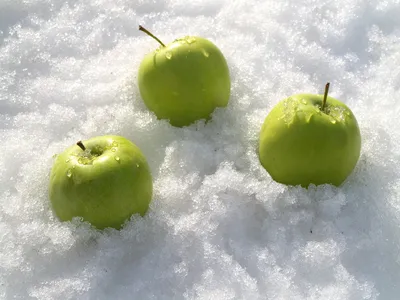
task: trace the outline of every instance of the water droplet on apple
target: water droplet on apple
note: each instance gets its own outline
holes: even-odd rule
[[[331,119],[331,123],[334,124],[336,124],[336,120],[335,119]]]
[[[112,147],[117,147],[118,145],[118,143],[114,141],[113,141],[112,145],[111,143]]]
[[[202,52],[204,56],[208,58],[209,57],[209,53],[204,49],[202,49]]]
[[[70,162],[70,159],[66,159],[65,162],[66,163]]]
[[[116,156],[114,157],[117,162],[121,161],[120,160],[120,157],[118,156]]]
[[[304,99],[303,100],[302,98],[301,103],[305,105],[307,104],[307,101]]]
[[[290,124],[292,123],[294,118],[296,114],[296,108],[297,104],[295,104],[294,100],[290,97],[286,99],[283,104],[284,108],[283,109],[283,119],[285,123],[289,125]]]
[[[310,123],[312,116],[313,118],[313,113],[309,113],[305,115],[306,123]]]
[[[78,161],[78,163],[83,164],[84,162],[83,158],[79,158]]]
[[[166,54],[165,55],[168,60],[170,60],[172,57],[172,53],[170,52],[166,52]]]
[[[68,169],[67,172],[67,177],[71,178],[70,177],[72,176],[72,172],[71,169]]]
[[[192,44],[192,43],[196,42],[196,39],[193,37],[188,37],[187,36],[186,41],[188,44]]]
[[[111,148],[111,151],[114,152],[117,150],[115,148]]]
[[[137,162],[136,167],[139,168],[139,164]]]

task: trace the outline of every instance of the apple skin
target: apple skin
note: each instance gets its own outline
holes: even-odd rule
[[[86,148],[85,152],[77,145],[73,145],[57,156],[50,174],[49,195],[53,210],[60,220],[68,221],[75,217],[81,217],[99,229],[110,227],[120,229],[124,222],[134,214],[138,213],[143,216],[146,212],[152,198],[152,178],[148,164],[140,149],[130,141],[120,136],[106,135],[108,136],[94,137],[82,142]],[[92,155],[87,154],[90,149]]]
[[[148,109],[154,112],[159,119],[168,119],[173,126],[181,127],[189,125],[200,119],[208,119],[216,107],[226,107],[229,101],[231,84],[229,71],[227,63],[221,51],[211,42],[205,38],[194,36],[188,36],[177,40],[146,55],[140,65],[138,73],[138,84],[141,96]]]
[[[321,111],[323,95],[307,94],[297,94],[281,101],[273,108],[266,118],[260,132],[259,145],[259,158],[262,165],[275,181],[288,185],[300,185],[307,188],[309,185],[332,184],[339,187],[353,170],[360,156],[361,144],[361,136],[357,121],[351,110],[343,103],[333,97],[327,97],[325,109],[325,113]]]

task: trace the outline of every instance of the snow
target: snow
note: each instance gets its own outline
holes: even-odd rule
[[[323,0],[249,1],[207,0],[116,0],[70,1],[60,0],[0,0],[0,202],[0,299],[358,299],[397,299],[400,292],[399,252],[400,244],[400,28],[400,4],[398,0]],[[331,82],[330,95],[344,101],[356,115],[362,135],[362,153],[355,170],[342,186],[288,187],[274,182],[261,166],[257,156],[258,133],[265,116],[278,101],[295,93],[322,93],[327,80]],[[148,159],[154,179],[154,197],[146,217],[133,217],[121,231],[112,230],[98,231],[79,221],[60,223],[52,212],[47,194],[49,175],[54,155],[79,140],[106,134],[126,136],[140,147]],[[139,96],[136,78],[138,67],[144,55],[158,47],[156,42],[138,30],[139,23],[166,42],[190,34],[206,37],[219,47],[227,59],[232,77],[232,94],[228,107],[215,110],[212,121],[206,124],[202,121],[185,128],[174,128],[147,110]]]

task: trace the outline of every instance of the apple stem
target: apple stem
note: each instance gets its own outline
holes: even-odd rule
[[[149,31],[140,25],[139,26],[139,30],[144,32],[153,38],[157,41],[164,47],[165,47],[165,44],[159,39],[155,36]]]
[[[323,111],[325,110],[326,102],[328,94],[330,83],[328,83],[330,82],[326,83],[324,96],[322,105],[321,110]]]
[[[84,152],[86,149],[82,142],[83,141],[78,141],[77,144]]]

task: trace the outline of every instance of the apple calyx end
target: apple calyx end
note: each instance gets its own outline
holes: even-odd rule
[[[145,28],[143,26],[139,25],[139,30],[145,33],[157,41],[162,47],[166,47],[164,43],[159,39],[155,36],[149,31]]]

